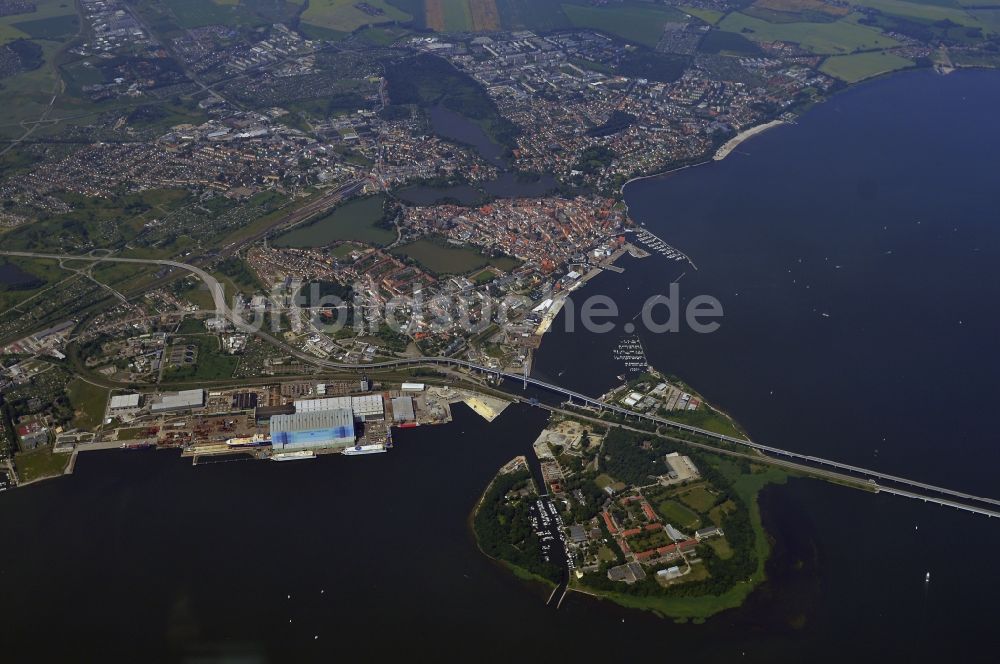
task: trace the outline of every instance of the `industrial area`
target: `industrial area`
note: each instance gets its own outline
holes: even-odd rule
[[[93,450],[167,448],[182,449],[182,457],[191,458],[193,464],[239,459],[260,459],[278,461],[310,459],[319,455],[339,453],[348,456],[384,453],[393,448],[392,427],[405,428],[451,422],[451,404],[462,402],[490,422],[506,408],[508,402],[459,389],[408,382],[391,385],[378,384],[365,377],[360,380],[328,382],[298,381],[269,385],[212,390],[200,388],[171,392],[122,392],[111,396],[100,432],[84,439],[74,436],[58,436],[53,452],[74,454]]]

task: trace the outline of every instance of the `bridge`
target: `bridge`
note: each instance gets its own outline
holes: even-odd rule
[[[53,259],[107,262],[141,263],[173,267],[191,272],[205,283],[212,295],[217,311],[241,331],[258,336],[297,358],[319,367],[339,370],[370,371],[433,366],[460,368],[521,382],[526,390],[528,385],[564,397],[570,402],[617,414],[629,419],[665,427],[765,454],[792,459],[805,465],[832,468],[845,474],[846,479],[867,480],[874,490],[933,503],[991,517],[1000,517],[1000,499],[979,496],[862,467],[758,443],[751,440],[722,434],[654,415],[638,412],[550,383],[522,374],[514,374],[457,358],[443,357],[400,358],[381,362],[354,364],[331,362],[302,352],[256,327],[248,324],[226,304],[223,287],[213,276],[198,267],[176,261],[151,259],[123,258],[106,255],[79,255],[0,251],[0,255]],[[940,495],[927,495],[921,491]]]

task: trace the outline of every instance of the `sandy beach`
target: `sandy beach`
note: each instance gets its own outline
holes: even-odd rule
[[[718,149],[712,159],[719,162],[726,157],[738,146],[746,140],[769,129],[785,123],[781,120],[773,120],[773,121],[753,127],[740,133],[725,143]]]

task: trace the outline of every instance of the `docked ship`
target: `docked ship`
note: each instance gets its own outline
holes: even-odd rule
[[[271,456],[271,461],[289,461],[315,458],[315,453],[310,450],[302,450],[298,451],[278,453]]]
[[[226,445],[230,447],[256,447],[270,445],[272,440],[267,436],[262,434],[255,434],[257,435],[246,437],[241,437],[231,438],[226,441]]]
[[[381,453],[385,453],[387,450],[385,444],[372,444],[370,445],[357,445],[353,447],[345,448],[342,453],[345,455],[361,455]]]

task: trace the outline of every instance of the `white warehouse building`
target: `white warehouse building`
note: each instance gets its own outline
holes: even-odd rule
[[[331,397],[325,398],[296,400],[294,404],[296,413],[302,413],[344,409],[351,410],[355,419],[363,421],[368,420],[384,419],[385,410],[383,397],[379,394],[369,394],[371,395]]]

